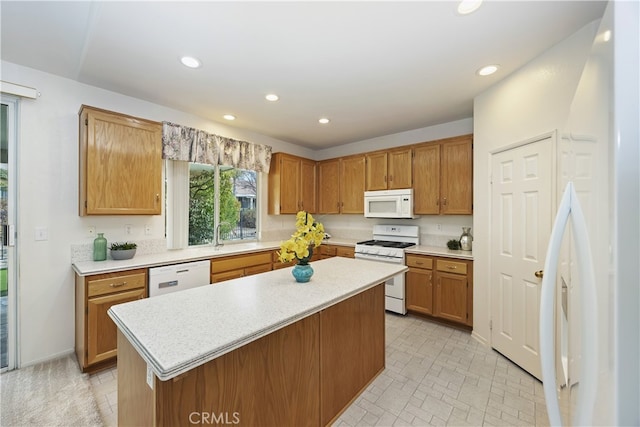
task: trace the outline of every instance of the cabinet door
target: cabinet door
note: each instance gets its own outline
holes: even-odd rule
[[[318,162],[318,213],[329,214],[338,214],[340,211],[340,181],[339,177],[340,171],[340,159],[335,159],[331,160]]]
[[[108,309],[112,306],[118,304],[145,298],[146,294],[146,289],[138,289],[130,291],[117,293],[88,299],[87,304],[87,364],[90,365],[108,359],[117,355],[117,327],[107,313]]]
[[[340,193],[341,199],[341,213],[350,214],[364,214],[364,208],[365,172],[365,157],[363,156],[341,158],[341,171],[340,178],[341,189]]]
[[[340,257],[355,258],[355,253],[354,255],[355,248],[353,247],[337,246],[336,249],[336,256]]]
[[[414,148],[413,169],[414,209],[414,214],[440,214],[440,146],[436,142],[435,144],[427,144]]]
[[[366,191],[381,190],[386,190],[388,185],[387,166],[387,152],[377,152],[375,153],[369,153],[365,155],[366,169]]]
[[[317,191],[316,162],[309,160],[301,160],[300,190],[300,209],[312,213],[316,213],[317,209]]]
[[[388,189],[403,189],[412,187],[412,149],[405,149],[407,150],[390,151],[388,154],[388,166],[387,170],[388,174]]]
[[[434,315],[446,319],[460,323],[467,323],[467,279],[466,275],[462,275],[442,272],[435,272],[436,285]]]
[[[472,166],[473,162],[472,153],[472,137],[470,136],[460,141],[443,143],[441,147],[441,165],[442,169],[441,178],[441,212],[444,214],[472,214],[472,199],[473,175]]]
[[[161,214],[162,159],[161,128],[160,124],[100,110],[84,107],[81,114],[80,193],[81,198],[80,214],[110,215],[117,214],[135,214],[154,215]]]
[[[412,310],[426,314],[433,315],[433,298],[432,275],[432,271],[430,270],[415,268],[410,268],[405,277],[406,283],[406,302],[408,310]]]
[[[301,164],[299,158],[297,158],[284,155],[280,157],[281,166],[280,173],[280,214],[294,214],[298,212],[300,205],[298,197],[299,193],[300,177],[300,168]]]

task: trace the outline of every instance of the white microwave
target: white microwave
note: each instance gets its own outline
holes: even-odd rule
[[[364,191],[364,209],[366,218],[418,218],[413,213],[413,189],[408,189],[369,191]]]

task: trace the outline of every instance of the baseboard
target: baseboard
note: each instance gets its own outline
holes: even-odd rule
[[[35,365],[53,360],[68,356],[75,353],[74,349],[70,348],[61,352],[39,359],[34,360],[23,363],[21,362],[17,364],[16,369],[24,368],[30,366]]]
[[[473,338],[481,344],[486,347],[489,347],[489,343],[487,339],[476,333],[475,329],[471,334],[472,338]]]

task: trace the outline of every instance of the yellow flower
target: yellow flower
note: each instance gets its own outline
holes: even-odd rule
[[[312,253],[312,249],[320,245],[324,237],[324,228],[322,224],[315,221],[312,215],[304,211],[299,211],[296,215],[296,230],[292,235],[290,239],[281,243],[278,257],[281,262],[290,262],[296,259],[303,264],[307,264]]]

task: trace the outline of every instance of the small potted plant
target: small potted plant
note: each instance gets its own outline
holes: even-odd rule
[[[117,260],[124,260],[133,258],[136,252],[137,244],[132,242],[115,242],[110,245],[111,255],[112,259]]]

